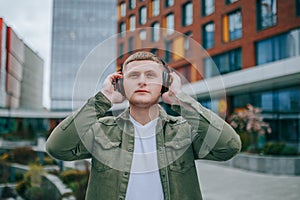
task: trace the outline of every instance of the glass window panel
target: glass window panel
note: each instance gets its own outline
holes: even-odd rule
[[[204,24],[203,33],[203,44],[204,48],[208,49],[213,47],[214,45],[214,39],[215,31],[215,27],[214,23],[210,22],[212,23],[209,23],[205,25]]]
[[[239,1],[237,0],[226,0],[226,3],[229,4]]]
[[[126,4],[124,1],[123,4],[122,2],[120,6],[121,8],[121,17],[125,17],[126,15]]]
[[[276,25],[277,21],[277,1],[275,0],[259,0],[258,3],[258,24],[258,28],[261,29],[262,29]]]
[[[174,0],[165,0],[165,3],[166,7],[169,7],[174,5]]]
[[[300,16],[300,0],[296,0],[296,15],[299,16]]]
[[[158,0],[152,0],[152,16],[158,16],[160,12],[160,1]]]
[[[282,112],[299,112],[300,108],[300,92],[299,88],[294,89],[284,90],[279,91],[278,98],[279,111]]]
[[[231,41],[242,37],[242,16],[240,11],[238,11],[231,14],[229,14],[229,31],[230,39]]]
[[[160,26],[158,22],[155,22],[152,26],[152,41],[157,42],[155,41],[159,41],[160,37]]]
[[[130,29],[128,30],[133,31],[134,31],[136,27],[136,17],[134,15],[130,16],[130,20],[129,18],[130,24]]]
[[[127,23],[124,22],[120,23],[120,36],[123,37],[124,37],[126,29],[126,24]]]
[[[288,33],[270,38],[260,41],[256,44],[256,53],[257,65],[259,65],[270,62],[294,56],[296,55],[297,42],[295,41],[299,40],[299,35],[291,34],[294,32],[293,31]]]
[[[136,0],[129,0],[129,9],[134,9],[136,6]]]
[[[261,96],[261,107],[263,111],[273,111],[273,99],[274,97],[272,92],[265,92],[267,93],[262,93]]]
[[[139,35],[141,40],[146,40],[147,34],[146,30],[141,30]]]
[[[203,11],[203,16],[205,16],[209,15],[213,13],[215,9],[215,4],[214,0],[204,0],[202,1]]]
[[[140,24],[143,25],[147,22],[147,8],[144,6],[140,8]]]
[[[167,30],[167,34],[172,34],[174,31],[174,14],[170,14],[169,15],[168,14],[166,19],[167,23],[167,28],[166,26]]]
[[[205,68],[204,72],[205,78],[209,78],[215,76],[219,74],[219,72],[214,62],[211,58],[205,58],[204,61],[204,70]]]
[[[299,140],[299,124],[298,119],[283,119],[279,120],[279,127],[280,139],[283,140],[291,142],[298,142]]]
[[[184,4],[182,8],[183,13],[182,16],[182,22],[183,26],[187,26],[192,24],[193,22],[193,5],[190,1],[189,3]]]

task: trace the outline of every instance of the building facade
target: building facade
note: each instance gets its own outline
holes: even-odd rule
[[[27,46],[11,27],[7,26],[3,18],[0,18],[0,88],[0,109],[38,109],[43,110],[43,101],[42,97],[43,93],[43,71],[44,63],[43,59],[39,57],[37,53]]]
[[[24,59],[23,76],[21,84],[21,86],[20,107],[23,109],[39,110],[43,110],[43,93],[44,77],[43,79],[44,70],[43,65],[44,67],[44,60],[35,52],[27,45],[25,43],[24,50]]]
[[[107,72],[105,68],[107,62],[110,62],[111,58],[116,56],[115,44],[98,51],[98,56],[94,56],[92,61],[87,61],[87,57],[94,51],[97,46],[101,46],[103,42],[116,33],[116,1],[108,0],[80,0],[76,1],[66,0],[53,0],[53,7],[52,43],[51,73],[50,88],[51,110],[70,110],[74,109],[92,95],[95,89],[95,83],[100,70]],[[90,66],[82,66],[87,63]],[[116,70],[113,66],[110,70]],[[79,79],[80,83],[76,84]]]
[[[271,124],[272,134],[266,136],[268,140],[284,141],[295,146],[300,150],[300,54],[300,1],[296,0],[287,1],[283,0],[189,0],[176,1],[171,0],[118,0],[119,7],[117,52],[119,57],[117,64],[121,66],[128,54],[140,49],[148,49],[165,59],[171,67],[180,73],[188,85],[185,86],[185,91],[196,97],[199,102],[225,117],[233,113],[236,108],[244,107],[249,104],[262,108],[264,119]]]

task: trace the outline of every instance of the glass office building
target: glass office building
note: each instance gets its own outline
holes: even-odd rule
[[[115,70],[115,66],[112,62],[112,59],[115,58],[116,50],[111,38],[116,32],[117,10],[116,1],[112,0],[53,0],[52,42],[50,91],[51,105],[51,110],[70,110],[74,109],[84,102],[96,91],[95,86],[97,81],[98,87],[105,74],[109,73]],[[89,56],[94,53],[92,63]],[[110,40],[110,45],[107,44],[106,40]],[[76,86],[77,80],[81,81]],[[111,63],[109,67],[107,63]],[[97,51],[95,55],[95,48]]]

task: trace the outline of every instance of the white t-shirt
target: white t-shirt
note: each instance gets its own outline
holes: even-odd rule
[[[142,125],[130,117],[130,119],[134,126],[135,135],[134,148],[134,152],[131,170],[126,196],[126,200],[162,200],[164,199],[161,181],[160,178],[157,160],[156,139],[156,127],[158,118],[153,120],[145,125]]]

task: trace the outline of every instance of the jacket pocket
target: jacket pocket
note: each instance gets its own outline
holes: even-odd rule
[[[105,150],[107,150],[121,146],[120,145],[120,141],[115,141],[117,142],[111,141],[111,140],[107,138],[107,136],[103,134],[102,136],[95,136],[95,141]]]
[[[177,172],[184,173],[190,169],[191,167],[195,166],[194,159],[194,157],[191,145],[191,141],[189,138],[185,138],[185,139],[166,142],[165,145],[167,153],[168,162],[170,163],[169,166],[169,170]]]
[[[98,132],[100,135],[94,137],[95,142],[92,153],[94,162],[93,165],[96,170],[96,171],[100,172],[104,171],[108,169],[115,168],[119,161],[114,158],[120,157],[119,156],[121,151],[120,147],[121,143],[120,141],[114,141],[107,137],[105,134]]]

